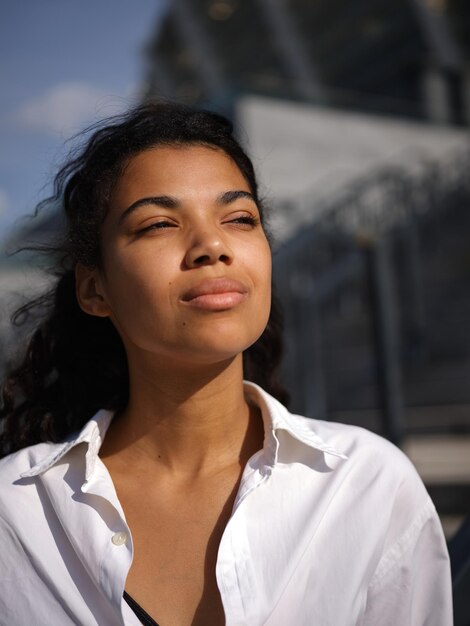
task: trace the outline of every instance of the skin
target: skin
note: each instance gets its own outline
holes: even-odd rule
[[[110,318],[120,334],[128,356],[131,398],[125,410],[113,420],[99,454],[111,475],[133,536],[134,557],[125,588],[161,626],[224,625],[224,614],[215,573],[218,546],[230,515],[245,463],[263,444],[263,424],[258,409],[248,405],[243,394],[242,352],[259,338],[268,320],[271,296],[271,254],[250,188],[235,163],[221,150],[198,146],[152,148],[132,158],[113,191],[102,233],[102,268],[76,267],[77,297],[86,313]]]

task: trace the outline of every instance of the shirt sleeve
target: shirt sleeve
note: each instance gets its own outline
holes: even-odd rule
[[[426,626],[453,626],[450,564],[445,540],[440,522],[432,502],[429,499],[425,506],[415,518],[411,525],[383,555],[368,588],[366,608],[361,626]]]

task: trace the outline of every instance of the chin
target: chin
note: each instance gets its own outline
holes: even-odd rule
[[[210,324],[204,324],[199,321],[194,324],[188,323],[177,332],[173,332],[170,337],[162,338],[152,337],[150,331],[145,337],[140,333],[125,338],[126,352],[137,355],[143,352],[147,354],[147,359],[152,353],[159,360],[189,365],[219,363],[233,360],[256,342],[265,329],[265,324],[259,322],[255,325],[235,323],[231,320],[212,320]]]
[[[220,333],[213,333],[210,338],[201,338],[201,340],[192,342],[192,345],[186,345],[183,349],[184,356],[183,357],[185,361],[205,365],[230,362],[239,357],[241,360],[243,352],[256,342],[260,335],[241,338],[236,338],[232,335],[225,336]]]
[[[243,352],[251,346],[254,342],[239,344],[231,344],[226,341],[223,345],[205,344],[199,349],[192,350],[189,358],[195,362],[208,364],[213,363],[220,363],[233,360],[234,359],[242,356]]]

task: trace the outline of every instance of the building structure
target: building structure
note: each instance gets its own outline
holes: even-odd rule
[[[336,107],[430,120],[439,123],[470,124],[470,84],[469,7],[465,0],[320,0],[256,0],[251,3],[231,0],[174,0],[148,46],[147,96],[166,96],[193,104],[215,106],[228,111],[235,100],[244,93],[299,100]]]

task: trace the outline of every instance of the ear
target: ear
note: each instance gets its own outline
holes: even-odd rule
[[[103,292],[100,275],[96,268],[89,268],[79,263],[77,263],[75,270],[76,296],[80,307],[85,313],[100,317],[109,317],[111,313]]]

